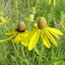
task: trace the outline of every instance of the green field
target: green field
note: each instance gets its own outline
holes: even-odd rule
[[[59,30],[64,34],[60,36],[59,35],[60,39],[58,39],[53,36],[56,41],[58,45],[57,47],[55,46],[50,42],[51,47],[49,49],[42,43],[41,36],[40,37],[38,41],[36,46],[30,51],[28,49],[28,45],[26,48],[25,46],[20,43],[22,42],[15,43],[13,42],[13,38],[9,40],[4,42],[0,42],[0,65],[65,65],[64,60],[65,62],[65,29],[64,31],[65,23],[65,1],[61,0],[56,0],[55,4],[54,6],[53,0],[52,1],[49,5],[49,0],[0,0],[0,17],[4,17],[4,18],[8,17],[10,19],[7,24],[6,22],[4,25],[0,25],[0,40],[2,40],[11,37],[4,34],[7,33],[9,33],[16,29],[19,22],[24,21],[24,22],[26,25],[26,30],[30,31],[28,32],[32,31],[32,28],[35,27],[31,24],[37,22],[39,22],[37,21],[41,18],[39,17],[45,17],[47,21],[47,26],[55,28]],[[31,11],[32,7],[36,8],[35,9],[35,13],[34,20],[32,23],[29,19],[29,15],[30,16],[32,12]],[[61,23],[63,23],[64,21],[64,26],[61,25]],[[14,39],[16,37],[15,35]]]

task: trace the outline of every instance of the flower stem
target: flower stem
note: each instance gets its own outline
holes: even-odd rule
[[[38,65],[41,65],[42,60],[42,56],[44,48],[44,47],[41,43],[41,48],[40,52],[39,59]]]

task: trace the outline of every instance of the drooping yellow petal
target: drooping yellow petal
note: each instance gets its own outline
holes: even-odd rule
[[[46,35],[43,31],[41,34],[43,44],[48,48],[50,48],[50,44]]]
[[[47,29],[47,30],[57,38],[59,39],[59,36],[55,33],[54,32]]]
[[[59,30],[54,28],[47,27],[48,30],[52,31],[57,34],[62,35],[64,34]]]
[[[17,31],[14,31],[10,33],[5,33],[5,35],[11,35],[15,33]]]
[[[10,37],[6,39],[2,40],[0,40],[0,42],[5,42],[13,38],[16,34],[17,33],[14,34]]]
[[[55,1],[57,0],[53,0],[53,4],[55,7]]]
[[[13,40],[14,43],[18,43],[21,39],[20,40],[19,33]]]
[[[25,41],[25,39],[28,35],[30,33],[26,30],[25,32],[19,33],[18,31],[18,35],[14,38],[13,42],[16,43],[20,42],[21,41]]]
[[[21,34],[28,34],[30,32],[28,30],[24,30],[26,31]]]
[[[21,37],[24,37],[28,35],[29,33],[30,32],[26,32],[22,33],[19,33],[20,38]]]
[[[51,4],[51,0],[49,0],[49,4],[48,2],[49,6]]]
[[[29,32],[28,36],[24,39],[26,40],[30,40],[31,38],[37,30],[38,29],[33,29],[33,31],[31,32]]]
[[[27,40],[27,38],[29,34],[30,33],[18,33],[18,34],[21,39],[21,41],[23,41]]]
[[[25,46],[28,46],[28,41],[21,41],[21,44]]]
[[[38,30],[35,32],[34,33],[30,40],[29,45],[28,47],[29,51],[33,49],[36,45],[38,41],[40,33],[40,30]]]
[[[46,32],[46,33],[51,42],[56,46],[57,46],[57,42],[56,42],[51,34],[47,31]]]

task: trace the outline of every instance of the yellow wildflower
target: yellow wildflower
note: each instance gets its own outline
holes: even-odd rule
[[[55,6],[55,1],[57,0],[50,0],[49,1],[48,5],[49,4],[50,5],[52,1],[53,1],[53,6]]]
[[[42,41],[44,45],[46,46],[47,48],[50,48],[50,42],[49,41],[50,40],[53,43],[53,45],[57,46],[57,43],[53,37],[54,36],[59,39],[59,36],[58,35],[63,35],[63,33],[61,32],[58,29],[52,28],[51,27],[47,27],[47,21],[46,21],[45,17],[41,17],[40,20],[38,21],[37,27],[33,29],[33,30],[29,33],[29,36],[26,38],[26,40],[29,40],[28,48],[29,50],[32,50],[36,45],[37,43],[41,33],[41,38],[42,38]],[[52,35],[54,35],[52,36]],[[48,39],[50,39],[48,40]]]
[[[1,16],[0,19],[0,25],[5,25],[3,24],[9,23],[7,22],[11,19],[7,17],[5,18]]]
[[[11,35],[11,37],[8,38],[3,40],[0,40],[0,42],[4,42],[7,41],[11,39],[14,38],[13,41],[15,43],[21,42],[24,46],[27,46],[28,45],[28,42],[24,40],[27,36],[29,32],[27,30],[25,30],[26,27],[24,22],[20,22],[16,30],[10,33],[6,33],[6,35]],[[14,37],[15,37],[15,38]]]

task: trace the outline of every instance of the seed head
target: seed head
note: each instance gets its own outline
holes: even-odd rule
[[[18,25],[17,30],[18,31],[20,32],[25,30],[26,26],[24,22],[20,22]]]
[[[40,17],[40,18],[38,22],[38,28],[42,30],[43,29],[45,29],[47,25],[47,21],[46,21],[45,17]]]

